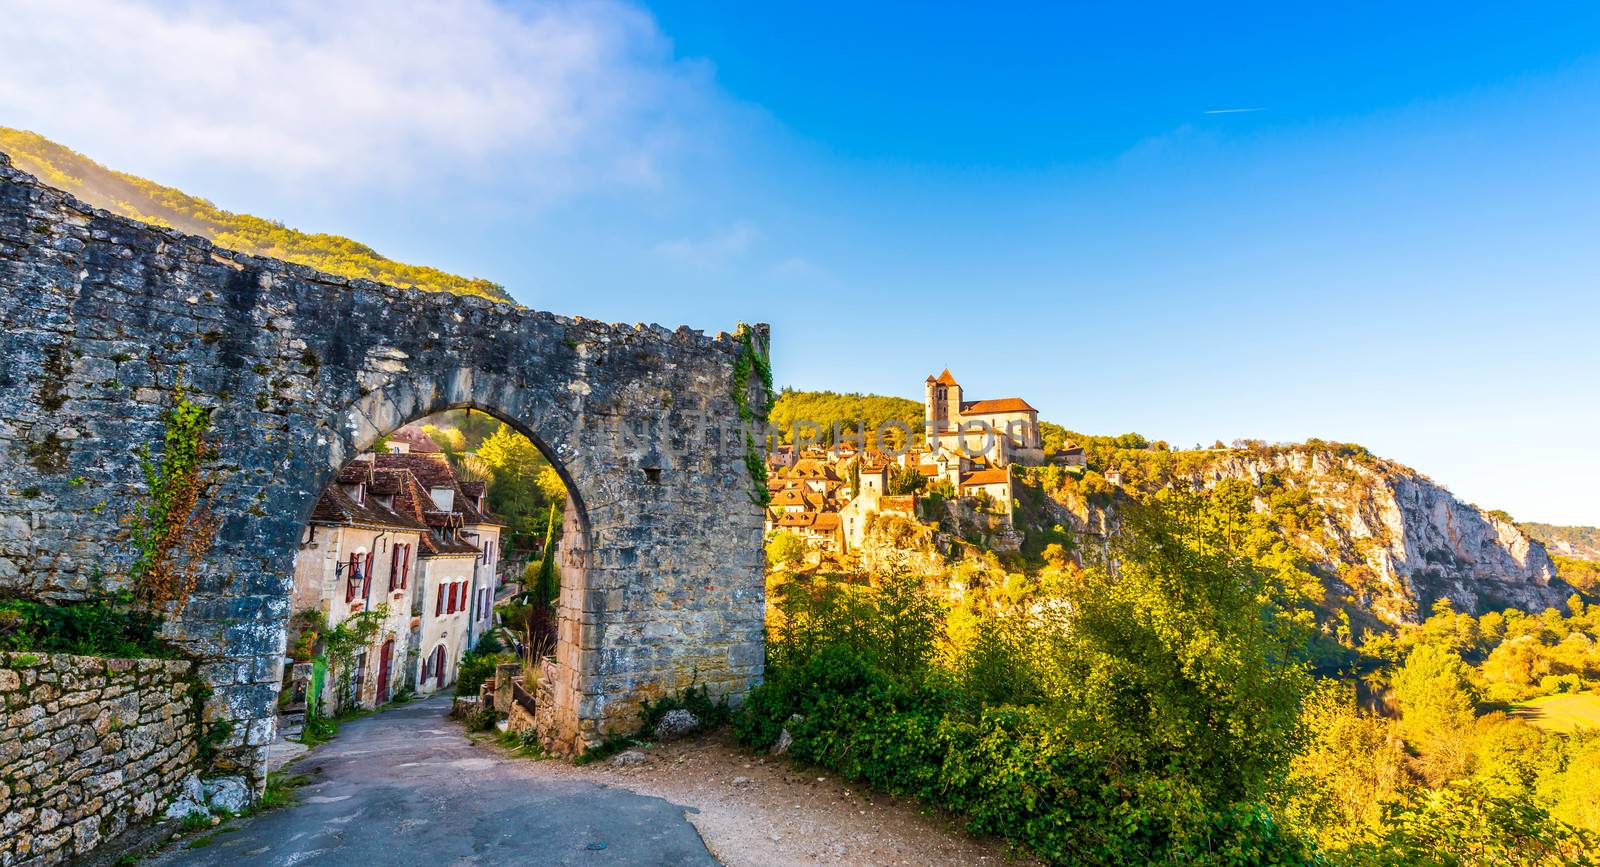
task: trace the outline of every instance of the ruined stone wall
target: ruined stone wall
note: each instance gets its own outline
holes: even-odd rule
[[[474,298],[399,289],[222,250],[198,238],[116,217],[38,183],[0,158],[0,587],[65,598],[122,580],[132,556],[123,521],[144,491],[137,450],[161,447],[164,413],[178,384],[211,413],[221,531],[190,602],[169,626],[170,637],[204,661],[199,672],[216,690],[204,713],[234,722],[217,770],[238,766],[260,784],[266,744],[271,741],[296,544],[315,497],[339,466],[399,426],[445,408],[473,407],[499,416],[536,442],[566,480],[573,501],[564,548],[553,749],[578,749],[637,723],[638,703],[697,681],[737,699],[762,676],[762,518],[745,463],[746,441],[733,393],[736,362],[751,343],[765,350],[766,329],[757,325],[750,338],[568,318]],[[766,398],[753,384],[746,402]]]
[[[15,653],[0,656],[0,864],[52,864],[87,853],[131,827],[157,816],[198,763],[194,701],[188,693],[195,682],[193,663],[185,661],[108,659],[76,656]]]

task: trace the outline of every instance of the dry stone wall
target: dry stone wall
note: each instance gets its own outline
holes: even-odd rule
[[[11,167],[0,154],[0,587],[46,597],[72,597],[125,576],[132,554],[123,520],[143,492],[139,448],[159,448],[174,387],[211,412],[210,438],[220,482],[212,501],[222,526],[189,603],[169,625],[170,637],[201,660],[200,675],[215,691],[203,712],[233,724],[215,771],[240,769],[258,785],[273,729],[296,544],[316,496],[342,464],[403,424],[445,408],[471,407],[497,415],[531,438],[551,459],[570,489],[550,747],[574,751],[636,724],[639,702],[698,682],[736,700],[761,678],[764,593],[760,509],[753,500],[741,406],[769,399],[755,382],[735,401],[736,365],[743,354],[768,344],[764,325],[741,336],[600,323],[471,298],[395,288],[220,249],[204,240],[97,211]]]
[[[86,854],[130,828],[157,816],[198,763],[195,703],[189,692],[196,682],[193,662],[13,653],[0,655],[0,865],[56,863]]]

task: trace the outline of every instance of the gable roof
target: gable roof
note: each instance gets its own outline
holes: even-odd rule
[[[414,452],[375,455],[376,466],[380,469],[407,469],[425,489],[447,488],[455,491],[450,510],[460,513],[463,523],[468,524],[504,526],[504,522],[477,507],[477,498],[485,489],[482,482],[461,481],[443,453],[421,453]]]
[[[355,501],[343,488],[341,484],[328,485],[319,498],[310,517],[310,523],[339,526],[361,526],[418,532],[425,532],[426,528],[422,523],[403,513],[391,510],[369,495],[360,502]]]
[[[949,386],[959,385],[953,377],[949,369],[946,367],[935,381],[939,384]]]
[[[1038,411],[1021,398],[1010,397],[1005,398],[963,402],[960,409],[963,414],[976,414],[1023,411],[1028,412]]]
[[[1006,483],[1009,477],[1008,469],[1003,467],[975,471],[966,474],[960,479],[963,487]]]

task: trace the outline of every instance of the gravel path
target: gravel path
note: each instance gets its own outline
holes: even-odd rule
[[[754,755],[738,746],[727,732],[648,748],[642,764],[618,766],[608,761],[580,767],[558,759],[532,762],[541,776],[553,780],[577,780],[604,783],[693,808],[688,817],[718,860],[729,867],[777,867],[783,865],[984,865],[1037,864],[1033,859],[1015,856],[1001,841],[972,839],[949,818],[910,802],[861,789],[824,771],[798,768],[786,758]]]

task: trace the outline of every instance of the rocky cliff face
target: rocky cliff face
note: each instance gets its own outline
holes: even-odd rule
[[[1510,521],[1458,500],[1450,492],[1408,467],[1381,459],[1345,457],[1311,450],[1274,451],[1268,454],[1230,453],[1200,473],[1195,481],[1208,486],[1232,477],[1259,487],[1265,483],[1304,488],[1324,514],[1324,532],[1293,540],[1333,581],[1331,589],[1349,594],[1381,620],[1391,624],[1417,620],[1439,598],[1448,597],[1458,610],[1478,613],[1509,606],[1532,611],[1562,605],[1574,589],[1556,578],[1555,567],[1543,546]]]
[[[1447,490],[1406,466],[1377,458],[1346,456],[1304,447],[1252,451],[1236,450],[1186,454],[1168,482],[1145,484],[1144,489],[1174,483],[1198,489],[1212,489],[1225,480],[1240,480],[1258,491],[1253,508],[1268,512],[1273,491],[1304,493],[1313,507],[1311,525],[1283,532],[1286,538],[1325,580],[1329,606],[1370,615],[1375,624],[1396,625],[1425,618],[1436,599],[1449,598],[1458,610],[1477,613],[1511,607],[1532,611],[1563,605],[1575,589],[1559,579],[1546,549],[1509,520],[1459,501]],[[1102,507],[1079,493],[1055,494],[1046,504],[1045,516],[1072,531],[1082,543],[1115,531],[1116,505]]]

